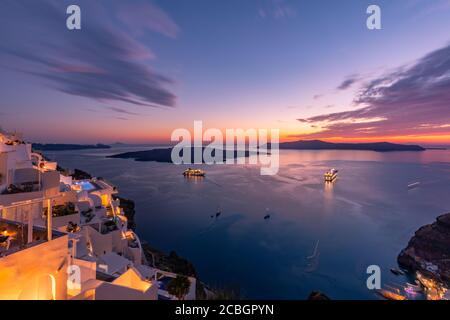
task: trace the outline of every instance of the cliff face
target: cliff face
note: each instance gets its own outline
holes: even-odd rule
[[[437,221],[429,225],[424,226],[417,230],[405,249],[398,255],[398,262],[401,267],[411,271],[418,271],[447,285],[450,285],[450,213],[437,217]]]
[[[92,176],[90,174],[79,169],[74,169],[74,173],[70,175],[76,180],[88,180],[92,179]]]

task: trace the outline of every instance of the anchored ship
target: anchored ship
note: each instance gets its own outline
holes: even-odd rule
[[[184,176],[201,176],[201,177],[205,176],[205,172],[203,170],[197,169],[187,168],[183,173]]]
[[[333,168],[334,169],[332,169],[328,171],[324,174],[324,178],[326,182],[331,182],[335,180],[337,178],[338,170],[337,170]]]

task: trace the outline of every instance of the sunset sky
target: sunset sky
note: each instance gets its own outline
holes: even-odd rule
[[[450,144],[450,0],[347,0],[343,1],[327,0],[135,0],[131,1],[111,0],[1,0],[0,5],[0,127],[23,132],[28,140],[37,142],[106,143],[116,142],[143,143],[167,142],[175,128],[192,128],[194,120],[202,120],[206,128],[279,128],[283,140],[316,139],[335,141],[385,141],[430,144]],[[66,7],[77,3],[82,9],[82,30],[70,31],[66,28]],[[368,30],[366,8],[371,4],[380,5],[382,12],[382,30]]]

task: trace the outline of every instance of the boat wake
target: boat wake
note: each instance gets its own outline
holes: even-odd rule
[[[213,184],[219,187],[223,187],[222,185],[216,182],[209,178],[205,177],[204,179],[205,181]]]
[[[306,267],[304,271],[306,273],[311,273],[315,272],[318,268],[319,264],[319,260],[320,254],[318,247],[319,249],[319,241],[318,239],[314,247],[313,252],[311,255],[306,257],[306,259],[308,262]]]
[[[317,240],[316,244],[313,251],[313,254],[307,257],[308,260],[315,259],[317,257],[318,257],[319,254],[318,249],[319,244],[319,240]]]
[[[409,189],[407,190],[411,190],[419,187],[420,186],[420,182],[413,182],[415,183],[408,184],[407,188]]]

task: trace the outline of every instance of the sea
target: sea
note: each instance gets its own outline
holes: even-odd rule
[[[116,145],[109,149],[45,152],[47,156],[65,168],[85,170],[95,176],[102,177],[117,186],[122,196],[135,201],[137,230],[138,235],[152,246],[167,252],[174,251],[193,263],[202,282],[213,289],[232,290],[243,299],[306,299],[311,291],[319,291],[334,299],[380,299],[378,295],[367,287],[368,266],[380,266],[382,287],[402,290],[410,278],[393,274],[389,269],[397,267],[397,257],[418,228],[435,220],[437,216],[450,212],[450,150],[428,150],[420,152],[388,152],[328,150],[281,150],[278,175],[262,176],[259,165],[249,164],[197,165],[207,173],[204,178],[186,178],[181,174],[189,166],[152,162],[138,162],[131,159],[113,159],[106,156],[124,152],[148,150],[156,146]],[[339,170],[338,177],[333,183],[324,183],[323,173],[332,168]]]

